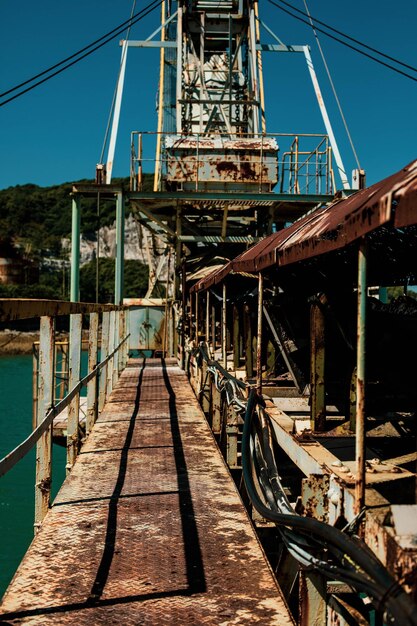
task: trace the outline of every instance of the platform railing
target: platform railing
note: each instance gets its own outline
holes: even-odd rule
[[[205,183],[212,183],[218,174],[219,168],[230,161],[230,155],[220,156],[214,149],[213,156],[200,149],[205,140],[227,141],[230,149],[230,142],[235,141],[237,146],[241,140],[250,139],[255,140],[259,145],[259,153],[245,156],[240,174],[241,184],[250,183],[249,187],[254,191],[271,191],[275,185],[278,192],[291,195],[310,194],[324,194],[331,195],[335,193],[336,185],[333,167],[332,149],[327,134],[282,133],[254,134],[247,133],[231,137],[214,136],[209,133],[175,136],[174,151],[183,142],[193,142],[195,146],[195,154],[183,154],[175,156],[165,144],[168,137],[172,140],[174,135],[165,133],[133,131],[131,135],[130,186],[131,192],[143,191],[143,172],[156,172],[154,191],[172,190],[174,185],[179,191],[184,184],[194,187],[196,191],[204,189]],[[271,139],[278,146],[275,164],[271,162]],[[173,170],[179,173],[180,183],[172,174]],[[159,145],[158,158],[154,158],[157,143]],[[257,174],[254,179],[252,174],[247,177],[248,170]],[[202,171],[207,178],[200,179]]]
[[[90,433],[106,401],[127,363],[129,330],[126,308],[121,306],[42,300],[12,300],[0,299],[0,322],[40,318],[40,331],[37,375],[33,385],[37,399],[36,422],[30,435],[0,461],[0,477],[11,470],[36,445],[35,514],[35,533],[39,528],[50,506],[52,477],[52,444],[53,420],[68,408],[67,427],[67,473],[71,471],[82,443],[80,435],[80,391],[87,386],[86,437]],[[68,371],[68,391],[64,397],[56,400],[55,337],[56,319],[63,316],[69,316]],[[88,374],[81,379],[81,359],[83,319],[88,320]],[[101,320],[101,349],[99,350],[100,322]]]

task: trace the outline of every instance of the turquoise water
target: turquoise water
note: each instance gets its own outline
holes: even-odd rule
[[[33,537],[35,454],[33,450],[7,474],[0,479],[0,598],[2,596]],[[0,356],[0,459],[30,434],[32,423],[32,355],[21,355],[19,356]],[[65,449],[54,444],[53,449],[52,478],[52,498],[56,494],[65,476]],[[86,371],[86,355],[83,354],[82,371]]]

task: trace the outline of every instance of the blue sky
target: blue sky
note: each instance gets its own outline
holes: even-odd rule
[[[99,51],[35,90],[0,108],[0,189],[13,185],[31,183],[47,185],[93,177],[100,153],[120,60],[119,40],[114,40]],[[417,157],[417,83],[393,73],[322,35],[321,40],[349,125],[362,166],[367,172],[367,183],[371,184],[395,171]],[[44,69],[99,37],[129,17],[132,5],[131,0],[43,0],[39,2],[2,0],[0,4],[0,87],[2,91]],[[311,14],[339,29],[401,60],[417,66],[417,3],[409,0],[338,0],[309,0]],[[300,55],[264,53],[264,75],[266,90],[268,132],[325,132],[304,61]],[[156,130],[156,95],[158,83],[158,51],[131,49],[129,55],[121,122],[113,176],[129,175],[129,147],[131,130]],[[287,43],[310,45],[324,95],[348,173],[355,165],[318,52],[311,30],[272,6],[265,0],[259,0],[261,18]],[[132,29],[131,38],[143,39],[159,25],[159,8]],[[302,0],[291,0],[295,7],[303,9]],[[137,1],[137,9],[148,3]]]

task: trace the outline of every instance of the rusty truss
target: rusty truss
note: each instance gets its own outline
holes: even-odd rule
[[[263,624],[284,626],[293,622],[231,478],[184,374],[173,362],[154,359],[130,361],[53,505],[6,593],[1,610],[2,623],[17,624],[212,624]]]

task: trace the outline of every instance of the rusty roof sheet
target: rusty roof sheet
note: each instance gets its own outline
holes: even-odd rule
[[[276,251],[276,262],[280,265],[284,265],[309,258],[334,250],[339,249],[392,220],[395,207],[394,201],[403,191],[403,196],[397,206],[397,210],[403,201],[411,196],[407,192],[414,180],[414,189],[417,172],[417,161],[414,161],[398,172],[377,183],[366,189],[362,190],[345,200],[340,201],[329,206],[324,211],[315,213],[316,218],[291,236]],[[412,219],[417,223],[417,212]]]
[[[393,193],[393,200],[397,203],[395,210],[394,227],[399,228],[417,224],[417,159],[408,167],[403,179],[394,186]]]
[[[201,279],[191,287],[190,292],[191,293],[209,289],[211,287],[215,284],[219,283],[229,272],[231,268],[231,260],[225,264],[219,267],[212,271]]]
[[[398,228],[417,223],[417,159],[398,172],[364,190],[358,192],[346,199],[340,199],[328,206],[322,207],[298,220],[288,227],[263,239],[230,262],[195,285],[194,291],[204,290],[220,282],[231,272],[258,272],[276,265],[283,266],[341,248],[381,226],[388,223]]]

